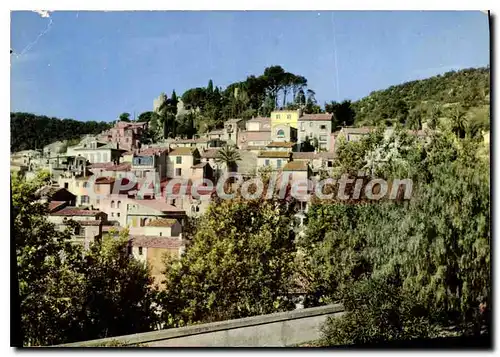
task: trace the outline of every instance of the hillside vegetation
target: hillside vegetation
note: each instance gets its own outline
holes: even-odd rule
[[[110,127],[110,123],[91,121],[84,122],[71,119],[61,119],[53,117],[40,116],[29,113],[15,112],[11,112],[10,118],[11,130],[11,152],[32,149],[40,149],[44,146],[57,141],[76,139],[86,134],[97,134]]]
[[[489,126],[490,80],[490,67],[482,67],[448,72],[442,75],[438,75],[424,80],[417,80],[390,87],[384,90],[376,91],[358,101],[352,103],[352,108],[354,112],[354,122],[355,126],[368,125],[377,125],[381,123],[391,125],[398,122],[416,129],[422,126],[422,123],[428,122],[432,125],[441,118],[453,118],[459,111],[465,118],[470,118],[484,126]]]

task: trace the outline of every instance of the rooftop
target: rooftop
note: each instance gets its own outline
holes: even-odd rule
[[[94,216],[100,213],[100,211],[99,210],[95,210],[83,209],[75,207],[64,207],[62,209],[52,213],[49,215],[56,216]]]
[[[251,123],[252,122],[269,122],[270,124],[271,118],[267,117],[255,117],[257,118],[253,118],[247,121],[247,122]]]
[[[185,211],[158,199],[147,199],[141,200],[135,199],[131,199],[131,201],[139,205],[142,205],[153,209],[162,212],[185,212]]]
[[[318,159],[319,157],[318,153],[314,152],[292,152],[292,158],[295,160],[311,160]]]
[[[162,218],[151,221],[145,226],[152,227],[172,227],[177,221],[176,219]]]
[[[307,171],[308,169],[308,163],[304,161],[290,161],[292,162],[288,162],[283,168],[283,171]]]
[[[203,158],[216,158],[216,155],[219,150],[219,148],[211,148],[206,150],[205,150],[200,153],[200,156]]]
[[[329,113],[320,113],[316,114],[304,114],[297,120],[302,121],[330,121],[332,118],[333,114]]]
[[[367,134],[375,130],[375,128],[371,127],[361,127],[357,128],[349,127],[345,127],[341,129],[341,132],[343,132],[347,134]]]
[[[150,248],[159,248],[172,249],[179,248],[185,245],[185,243],[182,239],[171,237],[145,236],[147,235],[130,235],[130,242],[132,246]]]
[[[267,145],[267,147],[272,148],[292,148],[295,144],[296,143],[288,142],[281,142],[273,141]]]
[[[48,205],[48,209],[49,213],[51,213],[60,209],[68,203],[64,201],[50,201]]]
[[[166,147],[160,148],[162,147],[157,147],[159,148],[149,148],[143,149],[134,153],[135,156],[147,156],[160,155],[165,153],[168,152],[169,149]]]
[[[261,151],[258,155],[259,158],[288,158],[290,157],[290,153],[289,152],[277,151]]]
[[[197,150],[196,148],[192,147],[178,147],[169,153],[169,155],[174,156],[189,156],[193,155],[194,151]]]
[[[107,171],[130,171],[131,167],[131,163],[125,162],[127,163],[123,163],[116,165],[112,162],[107,162],[109,163],[94,163],[90,165],[91,170],[92,169],[103,169]]]

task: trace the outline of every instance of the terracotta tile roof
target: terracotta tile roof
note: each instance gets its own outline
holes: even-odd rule
[[[149,148],[143,149],[134,153],[135,156],[139,156],[139,157],[143,156],[147,156],[160,155],[164,153],[168,152],[169,149],[165,147],[163,148],[157,147],[159,148]]]
[[[101,212],[98,210],[94,210],[82,209],[75,207],[66,207],[58,211],[52,213],[49,215],[58,216],[94,216]]]
[[[316,114],[304,114],[297,120],[302,121],[330,121],[332,118],[333,114],[327,113],[320,113]]]
[[[318,159],[319,157],[318,153],[312,152],[292,152],[292,156],[293,160],[311,160]]]
[[[60,209],[65,205],[68,203],[64,201],[50,201],[48,205],[48,209],[49,213],[51,213]]]
[[[272,148],[292,148],[295,144],[296,143],[288,142],[281,142],[273,141],[267,145],[267,147]]]
[[[289,158],[291,154],[289,152],[277,151],[261,151],[258,155],[259,158]]]
[[[200,163],[199,163],[195,165],[194,165],[190,168],[203,168],[207,165],[209,164],[206,162],[202,162]]]
[[[205,150],[199,154],[203,158],[216,158],[217,153],[219,150],[219,148],[213,148]]]
[[[283,167],[283,171],[307,171],[308,169],[308,163],[304,161],[293,161],[286,163],[287,164]]]
[[[189,156],[193,155],[193,154],[196,149],[195,147],[178,147],[169,153],[169,155],[174,156]]]
[[[123,163],[116,165],[112,162],[107,162],[109,163],[95,163],[88,166],[92,169],[103,169],[107,171],[130,171],[131,165],[131,163],[125,162],[127,163]]]
[[[142,200],[132,199],[131,201],[140,205],[141,205],[163,212],[185,212],[185,211],[167,203],[159,199]]]
[[[247,121],[248,122],[269,122],[270,124],[271,118],[269,117],[255,117],[257,118],[253,118]]]
[[[156,236],[134,235],[130,235],[130,242],[132,246],[150,248],[161,248],[172,249],[179,248],[185,245],[185,241],[181,239],[173,237],[160,237]]]
[[[158,219],[156,219],[148,223],[146,226],[153,227],[172,227],[177,221],[176,219],[162,218]]]

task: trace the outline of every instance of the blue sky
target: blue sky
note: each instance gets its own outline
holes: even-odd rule
[[[306,77],[320,104],[330,100],[359,99],[372,91],[410,80],[424,78],[454,69],[489,65],[489,33],[487,16],[480,12],[374,12],[338,11],[284,12],[65,12],[61,11],[44,18],[33,12],[11,12],[11,46],[15,53],[11,57],[11,110],[82,120],[113,121],[121,112],[141,113],[152,109],[153,99],[163,92],[169,95],[174,88],[179,96],[188,88],[206,86],[210,77],[216,85],[224,87],[251,74],[260,75],[266,66],[279,64],[286,70]]]

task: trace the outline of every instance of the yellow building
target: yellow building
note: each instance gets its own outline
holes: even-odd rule
[[[298,120],[300,116],[300,110],[281,110],[279,111],[275,111],[271,112],[271,124],[272,132],[276,135],[274,132],[275,127],[280,126],[287,125],[296,129],[298,129]]]

